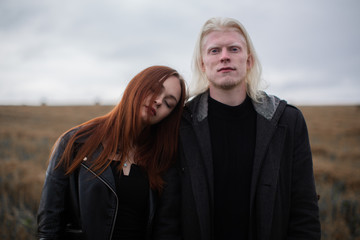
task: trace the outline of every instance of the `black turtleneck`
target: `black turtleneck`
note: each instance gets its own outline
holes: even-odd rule
[[[256,125],[256,113],[252,104],[251,100],[248,96],[243,103],[237,106],[229,106],[221,103],[209,97],[208,119],[209,123],[211,140],[214,171],[214,213],[215,239],[248,239],[250,204],[250,188],[255,145]]]

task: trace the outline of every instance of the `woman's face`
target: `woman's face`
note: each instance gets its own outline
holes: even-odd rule
[[[175,76],[170,76],[163,82],[162,89],[153,102],[149,102],[153,96],[152,94],[146,97],[143,105],[141,109],[141,116],[144,123],[149,123],[150,125],[158,123],[169,115],[177,105],[180,99],[181,93],[181,89],[180,80]]]

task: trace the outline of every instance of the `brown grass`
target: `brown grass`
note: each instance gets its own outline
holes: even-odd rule
[[[360,106],[342,106],[332,107],[329,106],[325,107],[300,107],[307,121],[312,149],[314,164],[314,170],[317,190],[321,197],[319,203],[322,228],[322,239],[360,239]]]
[[[300,107],[307,121],[310,137],[314,162],[314,169],[317,179],[326,174],[329,181],[342,181],[346,183],[347,187],[356,192],[360,192],[360,106],[346,106],[328,107]]]
[[[50,149],[61,133],[74,126],[90,119],[104,114],[111,110],[113,106],[69,106],[57,107],[43,106],[39,107],[19,106],[0,106],[0,239],[35,239],[36,219],[36,214]],[[321,196],[319,203],[322,228],[322,239],[360,239],[360,127],[360,106],[305,106],[300,107],[307,121],[312,148],[317,191]]]
[[[104,114],[111,110],[112,106],[77,106],[55,107],[43,106],[39,107],[19,106],[0,106],[0,239],[8,240],[19,239],[35,239],[36,223],[36,214],[50,151],[57,138],[66,130],[90,119]]]

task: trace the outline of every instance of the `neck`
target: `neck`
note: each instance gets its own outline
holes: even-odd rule
[[[232,89],[224,89],[216,88],[210,85],[209,90],[210,96],[217,101],[230,106],[237,106],[243,103],[246,98],[246,89],[241,87]]]

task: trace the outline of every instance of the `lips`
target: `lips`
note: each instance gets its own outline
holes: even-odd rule
[[[223,67],[217,70],[219,72],[224,72],[231,71],[235,70],[235,68],[229,67]]]
[[[146,107],[150,113],[154,116],[156,116],[156,110],[154,108],[147,106]]]

